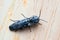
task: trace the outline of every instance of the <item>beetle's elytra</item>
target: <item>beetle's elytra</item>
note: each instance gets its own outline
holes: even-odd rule
[[[25,18],[26,19],[16,21],[12,20],[13,21],[15,22],[9,26],[9,29],[12,31],[14,31],[22,29],[27,27],[31,27],[31,26],[36,24],[39,23],[40,18],[39,20],[39,18],[41,14],[40,12],[39,16],[33,16],[29,18],[27,18],[23,15]],[[44,20],[43,19],[43,21],[44,21]]]

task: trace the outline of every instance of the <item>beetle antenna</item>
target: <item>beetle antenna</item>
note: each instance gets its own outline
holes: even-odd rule
[[[39,18],[40,18],[41,14],[41,10],[40,9]],[[48,21],[42,20],[44,19],[38,19],[43,21],[46,22]]]
[[[39,19],[41,15],[41,9],[39,13]]]
[[[48,22],[42,19],[39,20],[46,22]]]
[[[23,13],[20,14],[25,18],[28,18],[26,17],[25,17]]]

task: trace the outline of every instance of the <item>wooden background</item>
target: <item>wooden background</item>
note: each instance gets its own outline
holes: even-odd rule
[[[60,40],[60,0],[0,0],[0,40]],[[19,20],[24,19],[24,17],[20,14],[22,13],[27,17],[32,17],[30,16],[37,15],[38,17],[40,9],[41,11],[41,17],[39,18],[46,20],[48,23],[41,21],[39,22],[43,25],[39,25],[35,27],[37,28],[31,28],[32,32],[31,33],[28,29],[23,31],[17,32],[13,32],[9,30],[9,25],[13,23],[13,22],[8,19]]]

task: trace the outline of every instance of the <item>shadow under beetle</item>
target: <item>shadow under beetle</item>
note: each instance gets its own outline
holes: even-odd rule
[[[44,20],[38,18],[40,18],[41,12],[40,10],[39,16],[33,16],[29,18],[25,17],[22,13],[23,18],[24,17],[26,18],[22,20],[15,20],[9,19],[14,22],[14,23],[9,26],[9,29],[12,31],[16,31],[24,28],[29,27],[30,31],[31,31],[31,28],[30,27],[33,25],[35,25],[39,23],[39,20],[41,20],[47,22]]]

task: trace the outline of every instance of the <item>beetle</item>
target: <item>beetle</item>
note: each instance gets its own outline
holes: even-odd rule
[[[38,18],[40,18],[41,12],[40,10],[39,16],[33,16],[29,18],[25,17],[22,13],[23,18],[24,17],[26,18],[22,20],[16,20],[18,21],[10,19],[10,20],[14,22],[14,23],[9,26],[9,28],[11,31],[15,31],[28,27],[30,28],[30,32],[31,30],[30,26],[31,28],[31,26],[39,23],[39,20],[41,20],[47,22],[44,20]]]

